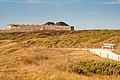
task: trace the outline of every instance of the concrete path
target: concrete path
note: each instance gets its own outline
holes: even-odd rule
[[[120,61],[120,55],[118,55],[107,49],[81,49],[84,50],[88,50],[93,53],[98,55],[99,56],[104,58],[108,58],[114,60]]]

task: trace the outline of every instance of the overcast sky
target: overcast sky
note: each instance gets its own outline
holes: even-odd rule
[[[5,29],[7,24],[15,23],[16,24],[43,24],[49,21],[57,22],[58,21],[63,21],[69,24],[70,25],[75,26],[76,31],[77,30],[82,29],[120,29],[120,0],[0,0],[0,29]]]

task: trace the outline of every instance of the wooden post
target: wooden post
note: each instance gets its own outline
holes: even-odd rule
[[[91,52],[91,49],[88,50]]]
[[[100,53],[100,58],[101,56],[101,51]]]
[[[107,58],[109,58],[109,55],[107,53]]]
[[[118,60],[119,62],[120,58],[118,55]]]
[[[92,52],[92,49],[90,49],[90,52]]]

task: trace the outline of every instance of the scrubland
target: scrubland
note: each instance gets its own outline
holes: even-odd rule
[[[95,80],[120,80],[120,62],[107,59],[98,57],[97,55],[93,54],[92,54],[88,51],[84,51],[80,49],[83,47],[94,47],[98,48],[104,43],[113,43],[117,45],[118,47],[115,51],[119,52],[120,37],[120,30],[86,30],[84,31],[0,31],[0,80]],[[63,49],[63,47],[68,47],[72,49]],[[79,47],[78,51],[72,47]],[[56,47],[57,48],[54,48],[52,46]],[[62,48],[58,48],[57,47],[61,47]]]

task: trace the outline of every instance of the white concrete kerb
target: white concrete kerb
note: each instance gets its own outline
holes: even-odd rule
[[[120,55],[114,53],[108,49],[97,49],[85,48],[87,49],[83,48],[82,50],[86,50],[92,52],[94,54],[96,54],[101,57],[110,59],[120,61]]]

